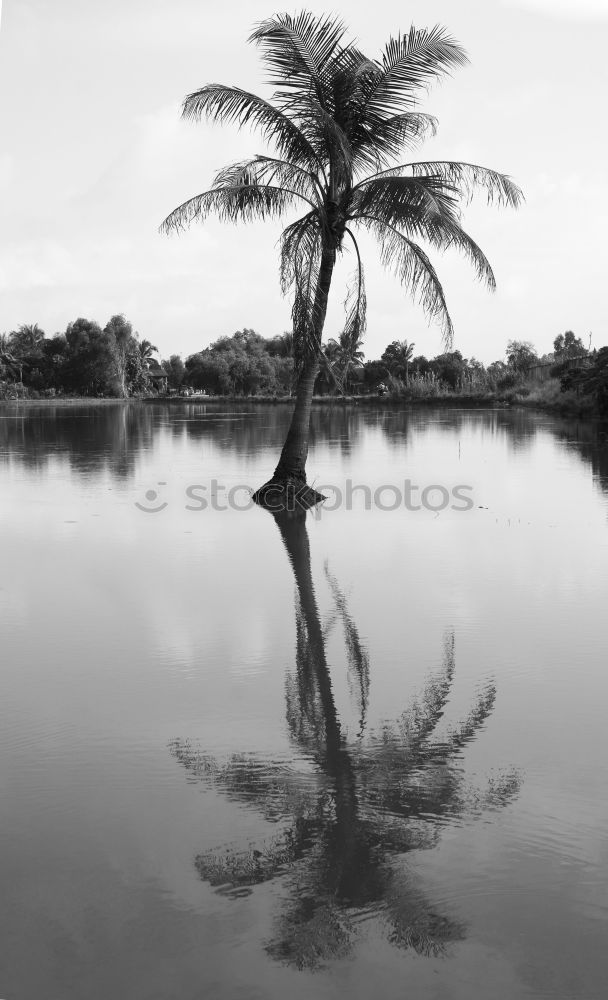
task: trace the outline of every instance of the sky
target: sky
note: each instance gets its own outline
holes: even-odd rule
[[[232,84],[269,96],[258,52],[246,40],[254,24],[278,11],[301,9],[258,0],[171,0],[2,0],[0,30],[0,333],[36,321],[50,336],[81,315],[104,324],[112,314],[123,312],[142,337],[154,342],[163,358],[175,352],[185,357],[246,326],[269,338],[290,328],[290,303],[279,294],[277,245],[280,225],[224,226],[214,220],[178,236],[160,236],[157,226],[176,205],[205,189],[220,166],[266,149],[258,136],[247,131],[180,120],[183,96],[209,82]],[[569,328],[595,347],[608,343],[608,299],[605,294],[606,170],[608,144],[604,103],[608,90],[608,0],[415,0],[411,2],[339,0],[332,6],[309,1],[308,9],[341,15],[368,56],[377,57],[390,36],[410,28],[443,24],[466,47],[471,64],[421,95],[421,108],[439,117],[439,133],[415,154],[415,159],[459,159],[483,164],[513,176],[527,198],[519,212],[486,207],[483,197],[466,209],[465,227],[488,254],[499,285],[494,295],[477,282],[470,266],[454,255],[434,256],[455,326],[454,347],[487,363],[503,356],[508,339],[531,340],[541,354],[551,349],[554,337]],[[391,340],[413,340],[416,352],[432,357],[441,350],[441,336],[394,278],[382,271],[374,245],[363,240],[368,299],[367,359],[377,358]],[[335,275],[325,337],[337,336],[341,328],[346,281],[354,262],[345,258]]]

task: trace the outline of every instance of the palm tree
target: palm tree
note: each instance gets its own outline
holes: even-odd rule
[[[32,324],[24,324],[19,327],[17,331],[13,331],[9,336],[9,341],[13,352],[17,357],[40,356],[42,346],[45,336],[44,332],[37,323]]]
[[[347,391],[350,373],[352,368],[362,363],[364,359],[364,354],[362,350],[363,338],[358,331],[343,330],[337,339],[331,337],[325,349],[326,354],[331,360],[338,372],[337,381],[342,392]]]
[[[392,342],[387,346],[380,360],[384,363],[387,369],[387,373],[398,378],[404,377],[407,384],[409,380],[409,366],[413,358],[415,343],[411,343],[406,340]]]
[[[507,176],[474,164],[446,161],[393,164],[403,147],[411,148],[436,127],[435,118],[416,110],[417,91],[468,60],[463,50],[441,27],[409,31],[389,40],[379,61],[369,59],[351,42],[344,42],[345,28],[337,18],[306,13],[277,15],[259,24],[249,39],[260,46],[274,92],[271,102],[236,87],[212,83],[189,95],[183,103],[183,117],[253,126],[273,148],[274,155],[258,155],[220,170],[210,189],[184,202],[163,221],[160,231],[178,230],[215,212],[222,220],[235,222],[277,217],[303,205],[304,214],[285,228],[281,237],[280,266],[282,290],[293,295],[294,360],[298,377],[294,413],[273,479],[254,494],[259,504],[276,507],[279,497],[286,501],[295,494],[302,507],[319,501],[319,494],[305,486],[312,393],[321,362],[322,336],[331,281],[337,257],[350,245],[355,254],[355,274],[347,296],[345,332],[358,338],[364,332],[366,307],[364,277],[355,228],[371,233],[379,245],[381,260],[417,298],[429,317],[440,322],[446,344],[452,341],[453,330],[441,283],[420,241],[441,252],[453,246],[470,260],[478,276],[492,289],[496,284],[488,259],[460,225],[460,204],[481,187],[489,201],[516,207],[522,198],[520,190]]]
[[[152,345],[150,341],[145,339],[138,343],[138,349],[140,357],[145,367],[148,368],[153,354],[158,352],[157,346]]]
[[[495,776],[482,790],[466,786],[460,761],[463,748],[480,734],[493,709],[496,692],[492,681],[482,689],[465,719],[441,737],[436,732],[452,690],[455,674],[454,634],[446,635],[442,667],[398,720],[371,731],[367,718],[370,681],[370,660],[343,592],[326,565],[325,574],[333,599],[333,612],[325,624],[321,622],[312,578],[309,543],[303,512],[275,514],[296,582],[296,669],[286,684],[286,716],[294,754],[271,762],[252,753],[218,761],[185,739],[172,741],[171,752],[192,778],[216,787],[232,801],[259,812],[280,832],[246,849],[208,851],[197,856],[195,864],[201,878],[226,895],[237,897],[252,891],[254,885],[282,878],[289,899],[277,922],[277,932],[266,948],[273,957],[300,967],[313,967],[347,952],[354,945],[358,916],[373,909],[382,914],[389,941],[427,955],[441,954],[449,942],[464,937],[463,925],[448,916],[437,913],[397,860],[413,850],[429,849],[437,845],[447,817],[459,818],[506,806],[518,793],[520,778],[514,771]],[[357,731],[349,734],[338,718],[325,647],[332,629],[339,624],[344,634],[349,687],[357,718]]]

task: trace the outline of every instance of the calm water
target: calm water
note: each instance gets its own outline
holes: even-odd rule
[[[0,997],[35,1000],[159,1000],[404,997],[459,1000],[604,997],[608,970],[608,676],[608,429],[524,412],[431,410],[316,409],[309,472],[330,498],[321,516],[283,523],[246,502],[272,470],[289,414],[281,408],[219,408],[188,404],[0,408]],[[428,505],[439,509],[395,507],[407,479],[413,507],[426,487]],[[347,485],[382,489],[370,507],[362,487],[346,502]],[[468,487],[469,503],[453,503],[455,487]]]

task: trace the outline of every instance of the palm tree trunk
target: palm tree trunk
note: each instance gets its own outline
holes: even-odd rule
[[[326,315],[328,296],[337,252],[332,245],[323,248],[313,311],[312,345],[308,349],[306,358],[296,386],[296,401],[290,425],[280,458],[271,480],[262,486],[253,496],[254,501],[272,511],[302,509],[308,509],[325,498],[307,485],[305,469],[309,446],[310,416],[314,387],[320,366],[321,339]]]
[[[351,761],[338,718],[326,656],[325,641],[318,610],[311,569],[310,548],[305,516],[300,510],[291,515],[285,511],[274,515],[294,574],[300,607],[305,625],[311,656],[300,668],[312,674],[303,679],[318,693],[324,720],[323,733],[319,735],[324,744],[323,751],[325,771],[336,781],[337,798],[352,820],[357,808],[354,776]]]
[[[307,361],[298,380],[296,391],[296,401],[289,429],[282,451],[280,459],[273,476],[273,480],[291,479],[306,483],[305,467],[308,453],[310,417],[314,387],[320,366],[319,358],[315,355]]]
[[[274,515],[294,573],[299,603],[306,630],[311,656],[298,665],[298,670],[304,672],[301,681],[309,691],[311,702],[318,700],[322,708],[323,722],[322,730],[318,734],[321,765],[333,782],[335,795],[335,849],[330,856],[325,889],[332,889],[340,897],[351,896],[361,874],[361,862],[358,837],[359,820],[355,776],[351,758],[339,722],[325,650],[325,639],[321,625],[312,577],[309,542],[304,512],[299,511],[292,515],[286,512]]]

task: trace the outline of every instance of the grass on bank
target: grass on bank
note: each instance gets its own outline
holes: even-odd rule
[[[437,405],[471,407],[521,405],[574,416],[598,416],[594,397],[572,389],[562,390],[559,378],[550,378],[543,382],[523,379],[513,386],[500,388],[466,383],[456,390],[441,382],[413,378],[406,384],[396,379],[391,379],[388,393],[356,393],[341,395],[315,395],[312,403],[327,405],[361,404],[387,406],[404,405]],[[104,397],[82,396],[43,396],[36,394],[36,398],[18,397],[0,398],[0,404],[12,404],[68,406],[82,404],[96,405],[159,401],[177,403],[189,402],[222,403],[240,403],[247,402],[270,405],[293,404],[293,395],[261,395],[245,396],[232,394],[219,396],[197,395],[148,396],[126,400]]]

